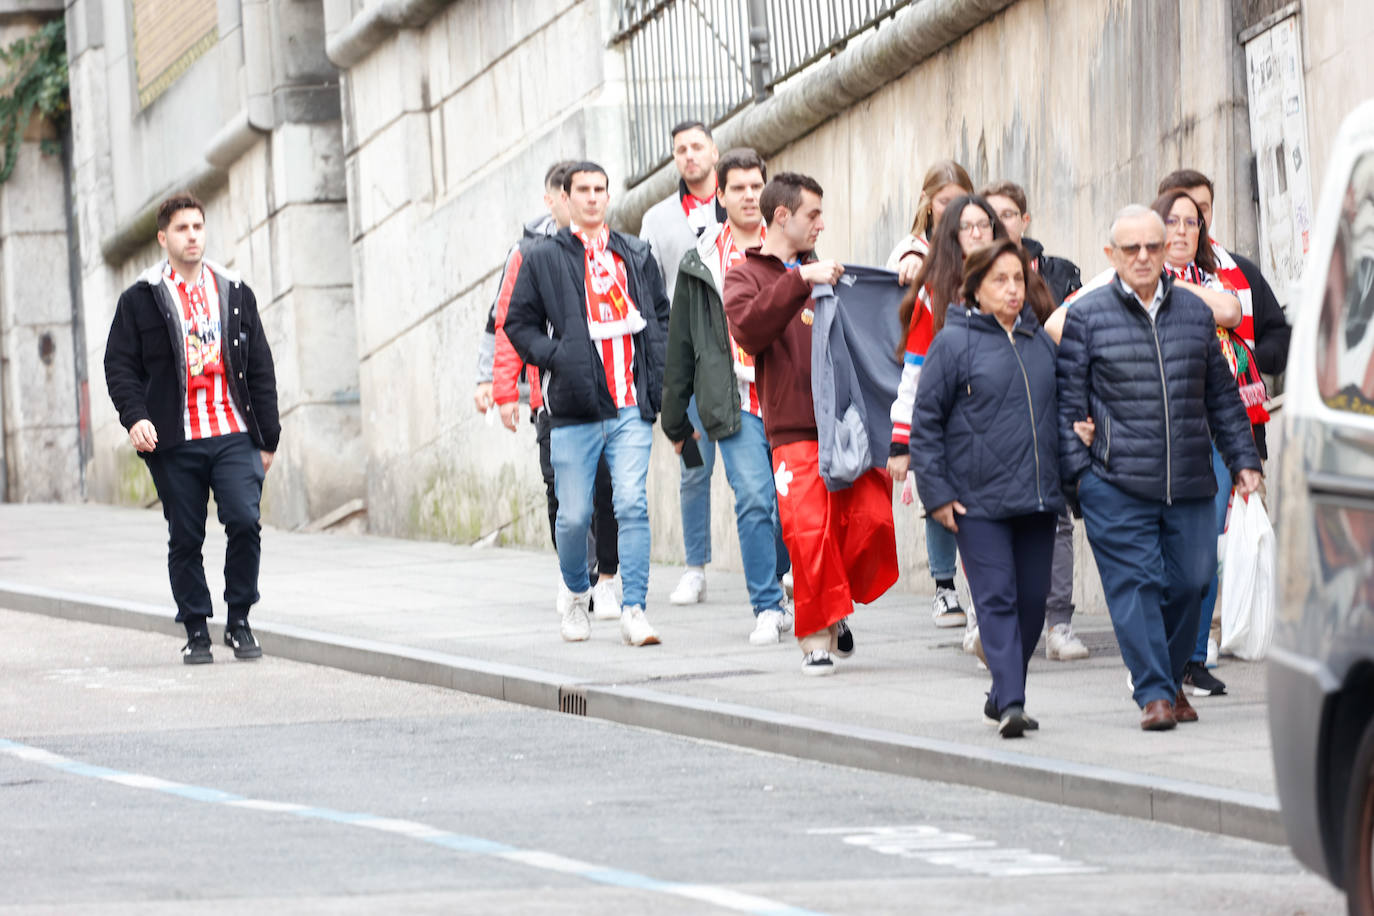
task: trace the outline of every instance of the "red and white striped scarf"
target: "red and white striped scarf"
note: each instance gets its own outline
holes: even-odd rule
[[[735,374],[738,381],[742,409],[762,418],[761,404],[757,392],[755,358],[740,347],[726,326]],[[735,242],[728,220],[722,228],[716,243],[722,281],[725,273],[744,260],[744,253]],[[761,226],[760,242],[766,237],[766,227]]]
[[[1242,307],[1242,323],[1234,330],[1252,350],[1255,345],[1252,291],[1248,280],[1231,254],[1213,239],[1209,240],[1218,263],[1217,277],[1229,290],[1235,293]]]
[[[646,322],[628,294],[628,279],[623,263],[609,247],[609,229],[603,224],[593,235],[574,225],[571,232],[584,244],[585,258],[584,282],[589,335],[594,342],[599,342],[607,387],[618,409],[636,404],[633,369],[634,353],[633,335],[644,329]]]
[[[1216,331],[1221,351],[1234,377],[1251,422],[1256,425],[1268,422],[1269,416],[1264,406],[1267,399],[1267,391],[1254,362],[1253,345],[1240,333],[1250,315],[1234,330],[1217,326]],[[1165,263],[1165,270],[1175,278],[1213,289],[1219,289],[1239,295],[1239,291],[1231,288],[1227,279],[1204,272],[1193,262],[1179,269]]]

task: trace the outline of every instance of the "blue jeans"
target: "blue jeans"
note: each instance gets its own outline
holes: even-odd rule
[[[576,594],[590,588],[586,551],[587,535],[593,512],[593,493],[598,463],[604,453],[611,472],[614,511],[618,527],[618,545],[625,606],[645,606],[649,568],[651,538],[647,507],[646,482],[652,439],[652,425],[641,418],[639,406],[621,408],[616,419],[552,428],[550,448],[558,506],[556,543],[561,574],[565,585]]]
[[[784,597],[779,581],[779,568],[787,562],[786,548],[781,544],[776,491],[770,453],[761,419],[746,411],[741,416],[741,430],[735,434],[717,441],[730,485],[734,493],[737,528],[746,582],[754,614],[781,607]]]
[[[1094,553],[1117,640],[1134,683],[1134,698],[1139,707],[1163,698],[1172,702],[1181,686],[1182,675],[1196,641],[1202,591],[1217,568],[1213,505],[1210,499],[1177,500],[1172,504],[1131,495],[1089,471],[1080,479],[1079,496],[1087,536]]]
[[[1207,645],[1219,589],[1219,580],[1215,570],[1202,600],[1199,629],[1196,646],[1191,660],[1200,663],[1206,662]],[[1231,474],[1217,448],[1213,445],[1212,453],[1213,467],[1219,489],[1214,502],[1216,517],[1216,534],[1224,533],[1230,494],[1233,485]]]
[[[955,535],[928,515],[925,521],[925,529],[928,564],[932,579],[937,580],[954,578],[957,568],[957,545]]]
[[[710,497],[711,477],[715,460],[716,445],[705,436],[694,396],[689,402],[687,413],[693,428],[701,437],[697,442],[703,461],[702,465],[692,469],[681,463],[680,500],[686,566],[705,566],[711,560],[711,518]]]

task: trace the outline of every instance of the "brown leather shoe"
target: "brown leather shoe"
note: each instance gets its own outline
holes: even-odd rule
[[[1141,729],[1149,731],[1158,731],[1171,729],[1175,727],[1177,723],[1172,704],[1167,700],[1162,699],[1149,702],[1143,709],[1141,720]]]
[[[1197,722],[1199,717],[1194,707],[1193,708],[1181,689],[1177,694],[1173,704],[1174,708],[1174,716],[1177,722],[1181,723],[1188,722]]]

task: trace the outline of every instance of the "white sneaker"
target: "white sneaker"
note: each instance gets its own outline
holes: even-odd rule
[[[706,594],[706,585],[704,571],[698,567],[689,567],[684,573],[676,587],[669,597],[670,603],[674,605],[689,605],[704,601]]]
[[[1053,626],[1046,635],[1046,659],[1065,661],[1083,659],[1089,656],[1089,651],[1073,631],[1070,623],[1061,623]]]
[[[807,676],[825,676],[834,675],[835,667],[828,650],[816,650],[805,655],[802,662],[802,673]]]
[[[938,588],[932,603],[934,624],[938,628],[952,628],[966,625],[967,616],[964,610],[960,605],[957,593],[954,589],[944,588]]]
[[[1217,641],[1210,636],[1207,643],[1205,667],[1211,669],[1218,667],[1219,647]]]
[[[599,620],[618,620],[621,615],[621,602],[617,587],[618,581],[618,576],[608,580],[600,581],[591,589],[591,603],[594,619]]]
[[[590,590],[574,594],[565,584],[560,583],[557,606],[560,617],[560,634],[565,641],[585,641],[590,637],[591,627],[589,614]]]
[[[749,643],[758,646],[774,644],[780,642],[781,634],[792,629],[792,618],[781,610],[771,609],[761,612],[756,618],[756,626],[749,637]]]
[[[656,645],[660,643],[659,637],[649,623],[642,608],[637,606],[630,606],[623,609],[620,619],[620,626],[622,638],[626,644],[634,646]]]

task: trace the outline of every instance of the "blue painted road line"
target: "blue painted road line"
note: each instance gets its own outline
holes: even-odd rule
[[[32,764],[45,766],[77,776],[98,779],[131,788],[151,790],[197,802],[221,805],[255,811],[288,815],[390,833],[462,853],[495,858],[533,868],[577,877],[597,884],[684,898],[755,916],[825,916],[817,912],[722,887],[666,881],[541,850],[522,849],[479,837],[460,834],[417,822],[301,804],[254,799],[211,788],[193,786],[143,774],[135,774],[74,760],[36,747],[0,738],[0,752]]]

